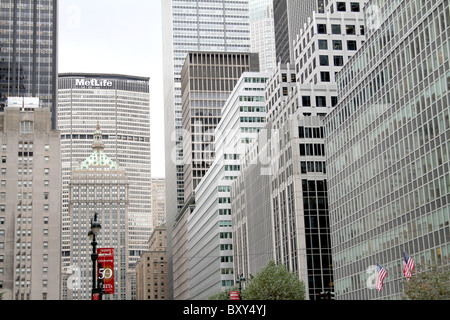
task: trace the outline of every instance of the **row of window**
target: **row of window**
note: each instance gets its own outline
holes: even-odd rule
[[[345,34],[348,35],[356,35],[356,31],[357,29],[355,25],[346,25],[345,28]],[[342,29],[340,24],[331,24],[331,33],[334,34],[342,34]],[[327,34],[327,25],[325,24],[317,24],[317,33],[320,34]],[[365,31],[364,26],[360,26],[360,35],[364,35]]]

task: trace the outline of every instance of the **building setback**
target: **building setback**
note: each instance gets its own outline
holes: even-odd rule
[[[122,169],[104,153],[103,134],[98,124],[93,137],[92,154],[79,164],[79,167],[73,169],[71,178],[69,182],[69,212],[71,231],[70,265],[77,267],[72,277],[76,277],[75,281],[67,282],[68,291],[67,300],[90,300],[92,292],[92,264],[91,260],[92,248],[91,242],[87,235],[91,227],[91,222],[97,213],[97,220],[102,226],[101,230],[96,239],[98,243],[97,248],[114,248],[114,294],[104,296],[105,300],[130,300],[130,290],[127,294],[127,275],[129,248],[127,236],[128,232],[128,180],[124,169]]]
[[[439,264],[449,255],[450,243],[449,232],[450,190],[449,98],[450,7],[448,1],[408,1],[370,1],[366,7],[367,39],[362,47],[339,73],[337,81],[340,100],[335,110],[325,119],[327,164],[329,187],[330,220],[336,295],[337,299],[365,300],[370,299],[401,299],[403,290],[403,251],[419,264],[425,263],[421,269],[426,271],[426,264]],[[387,272],[382,291],[376,290],[368,280],[375,274],[371,270],[378,262]]]
[[[39,0],[33,1],[23,0],[3,1],[0,10],[2,21],[0,25],[0,68],[0,110],[6,106],[7,97],[30,97],[39,98],[40,107],[51,109],[51,129],[57,129],[57,24],[58,0]]]
[[[2,160],[0,164],[0,288],[3,300],[60,300],[61,254],[61,191],[60,132],[51,129],[51,116],[49,108],[43,109],[27,110],[9,107],[0,112],[0,152]]]

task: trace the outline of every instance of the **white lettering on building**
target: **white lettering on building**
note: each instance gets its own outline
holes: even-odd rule
[[[85,79],[75,79],[75,86],[78,87],[111,87],[113,86],[113,82],[109,80],[103,79],[104,80],[96,79],[87,80]]]

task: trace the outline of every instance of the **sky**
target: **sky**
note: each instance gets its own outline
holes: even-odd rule
[[[162,44],[161,7],[160,0],[59,0],[58,51],[58,73],[70,72],[79,73],[109,73],[150,77],[151,144],[152,160],[152,177],[165,177],[164,160],[164,123],[162,73]]]

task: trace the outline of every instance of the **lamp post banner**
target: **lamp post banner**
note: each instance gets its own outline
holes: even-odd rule
[[[103,281],[104,294],[114,294],[114,248],[98,248],[97,252],[98,256],[98,260],[97,261],[98,265],[97,272],[97,276],[99,281]]]

